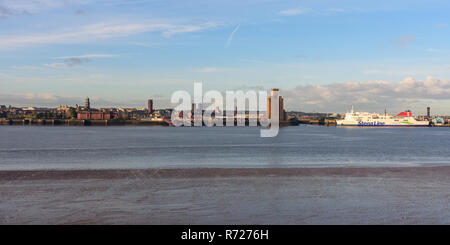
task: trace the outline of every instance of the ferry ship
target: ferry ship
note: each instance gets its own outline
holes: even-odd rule
[[[394,116],[386,114],[386,113],[381,115],[376,113],[360,112],[354,112],[353,107],[350,112],[346,113],[344,119],[335,121],[337,126],[366,126],[370,127],[389,126],[416,127],[420,127],[429,126],[429,121],[420,121],[413,117],[412,112],[408,110],[398,114],[399,115]]]

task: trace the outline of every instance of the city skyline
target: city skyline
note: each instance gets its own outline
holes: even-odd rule
[[[46,106],[73,105],[89,96],[99,106],[145,107],[147,98],[154,98],[156,107],[169,107],[170,94],[177,90],[190,90],[194,82],[204,82],[205,89],[228,90],[269,89],[279,87],[287,109],[293,111],[346,112],[353,104],[357,110],[382,112],[386,108],[392,112],[410,109],[417,114],[423,114],[427,106],[431,106],[434,112],[446,115],[450,113],[450,65],[446,58],[450,52],[448,12],[450,5],[447,1],[403,1],[370,3],[355,1],[248,1],[244,2],[196,1],[185,3],[177,1],[120,1],[112,0],[54,1],[50,0],[28,1],[13,1],[5,0],[0,3],[0,104],[23,106]]]

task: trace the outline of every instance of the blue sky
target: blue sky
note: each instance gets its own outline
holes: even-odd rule
[[[230,90],[279,87],[285,96],[288,109],[310,111],[330,111],[343,112],[353,104],[361,110],[382,111],[387,107],[393,110],[414,109],[421,113],[426,105],[431,105],[435,112],[449,114],[450,76],[450,23],[449,19],[450,3],[442,0],[414,1],[285,1],[257,0],[241,1],[103,0],[98,1],[90,0],[0,0],[0,104],[47,106],[82,103],[84,97],[90,96],[95,106],[145,106],[147,98],[154,98],[157,106],[167,106],[172,92],[181,89],[192,90],[194,82],[204,82],[204,89]]]

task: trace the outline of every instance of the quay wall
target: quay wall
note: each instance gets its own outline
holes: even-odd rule
[[[29,126],[165,126],[169,125],[165,122],[159,121],[151,121],[129,120],[92,120],[70,119],[10,119],[0,118],[0,125],[6,125]]]

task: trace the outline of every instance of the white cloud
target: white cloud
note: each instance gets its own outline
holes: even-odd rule
[[[386,75],[393,76],[391,75],[405,76],[412,75],[421,74],[421,71],[416,70],[406,71],[398,70],[390,69],[392,70],[384,69],[374,69],[370,70],[366,70],[362,71],[363,74],[376,75]],[[428,70],[427,72],[429,72]]]
[[[26,0],[2,0],[0,3],[0,18],[5,18],[7,17],[19,15],[34,14],[47,9],[53,9],[73,5],[82,5],[91,2],[90,0],[32,0],[34,1]]]
[[[441,50],[433,48],[428,48],[427,51],[430,52],[441,52]]]
[[[43,68],[40,66],[35,66],[27,65],[23,65],[21,66],[11,66],[12,69],[17,70],[40,70]]]
[[[0,36],[0,49],[7,50],[7,49],[24,47],[36,45],[51,44],[66,44],[81,43],[103,39],[127,36],[148,32],[161,32],[164,37],[169,37],[175,34],[203,31],[204,30],[216,27],[216,24],[212,23],[208,23],[196,25],[170,24],[166,23],[130,23],[126,24],[106,23],[98,23],[95,24],[84,26],[74,30],[63,30],[59,32],[54,32],[34,34],[24,35],[17,35],[13,36],[9,35]]]
[[[56,101],[57,99],[57,97],[52,94],[43,94],[29,93],[25,93],[27,94],[23,94],[23,98],[27,100],[31,100],[35,99],[40,100],[47,100]]]
[[[447,53],[450,51],[448,50],[440,49],[432,48],[428,48],[427,50],[428,52],[439,53]]]
[[[90,61],[90,59],[86,58],[80,58],[73,57],[65,59],[63,62],[59,62],[48,64],[45,65],[50,67],[57,68],[64,68],[71,67],[83,64],[84,63],[86,63]]]
[[[339,12],[340,13],[345,12],[345,10],[341,8],[329,8],[328,11],[333,12]]]
[[[324,85],[302,85],[290,90],[283,90],[282,93],[286,100],[287,107],[300,109],[306,111],[315,111],[342,112],[346,111],[351,105],[357,106],[360,110],[375,111],[383,111],[386,107],[391,109],[400,111],[406,109],[422,109],[425,105],[418,103],[422,101],[446,101],[450,99],[450,80],[446,79],[437,79],[429,76],[426,80],[419,80],[409,77],[397,83],[385,81],[347,82]],[[449,114],[450,112],[448,111],[443,113]]]
[[[415,36],[413,35],[408,35],[406,36],[400,36],[397,38],[390,38],[390,41],[396,44],[401,47],[407,46],[405,45],[412,42],[415,40]]]
[[[102,79],[106,77],[104,74],[99,74],[101,73],[97,74],[93,74],[89,75],[89,78],[96,79]]]
[[[219,72],[226,71],[226,69],[225,68],[211,67],[206,67],[202,68],[195,70],[195,72],[206,73]]]
[[[198,25],[186,25],[174,26],[170,26],[163,31],[162,35],[165,37],[170,37],[175,34],[179,34],[186,33],[202,31],[207,29],[211,29],[217,27],[217,25],[215,23],[209,22],[204,24]]]
[[[84,103],[85,96],[56,95],[52,93],[30,93],[8,94],[0,94],[0,105],[10,105],[20,107],[27,107],[31,106],[38,107],[56,107],[60,105],[66,105],[73,106]],[[146,102],[146,98],[140,99],[133,99],[125,101],[121,101],[113,100],[105,98],[90,96],[91,102],[96,107],[108,107],[112,106],[117,107],[143,107]],[[161,105],[161,101],[166,101],[163,99],[157,103]]]
[[[91,61],[92,58],[106,58],[115,57],[118,55],[108,54],[84,54],[86,55],[72,56],[55,57],[55,59],[64,59],[64,61],[62,62],[58,62],[47,64],[44,65],[47,66],[55,68],[66,68],[75,66],[83,64]]]
[[[23,93],[21,94],[0,94],[0,104],[6,105],[21,106],[27,106],[45,105],[45,106],[49,105],[66,104],[63,102],[73,102],[77,101],[70,98],[65,99],[63,98],[50,93]]]
[[[296,8],[298,9],[291,9],[283,10],[278,13],[281,15],[288,16],[292,16],[296,15],[303,14],[310,11],[312,9],[300,9]]]
[[[105,58],[116,57],[119,55],[109,54],[86,54],[82,55],[76,56],[71,56],[55,57],[56,59],[60,59],[77,58],[81,58],[79,59],[86,58]]]
[[[151,48],[158,47],[158,45],[152,43],[142,42],[131,42],[128,44],[132,45],[144,47]]]
[[[293,89],[282,89],[281,93],[285,100],[285,107],[290,110],[314,111],[323,112],[337,112],[341,113],[347,111],[353,104],[358,111],[383,112],[386,107],[390,113],[395,113],[406,109],[410,109],[417,114],[423,114],[427,106],[431,106],[434,113],[450,115],[450,79],[439,79],[431,77],[421,80],[408,77],[397,83],[382,80],[358,82],[358,81],[338,83],[323,85],[300,85]],[[0,94],[0,104],[7,104],[28,106],[31,105],[37,106],[38,105],[53,106],[61,104],[73,105],[77,103],[82,103],[84,97],[77,98],[73,97],[62,97],[58,95],[45,93],[41,94],[31,93],[25,93],[23,94]],[[223,70],[222,68],[209,67],[201,69],[198,72],[215,72]],[[114,103],[96,98],[96,104],[109,105],[121,105],[121,103]],[[104,74],[91,74],[90,78],[104,79]],[[263,89],[261,88],[245,87],[242,89]],[[179,85],[179,81],[175,81],[174,84]],[[130,101],[122,102],[122,104],[130,103]],[[134,103],[137,99],[131,101]]]

